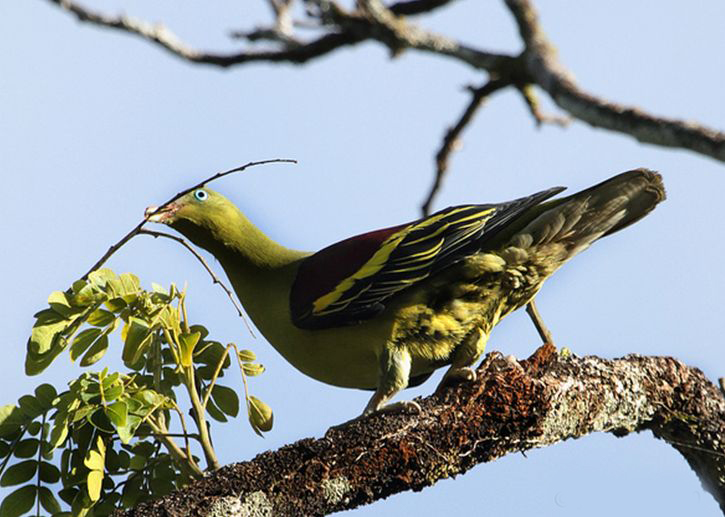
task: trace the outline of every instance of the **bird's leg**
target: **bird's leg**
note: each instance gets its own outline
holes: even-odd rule
[[[440,392],[445,386],[452,382],[467,381],[471,382],[476,380],[476,373],[471,367],[480,357],[484,352],[488,336],[482,328],[477,328],[467,335],[456,348],[451,365],[444,375],[437,388],[436,393]]]
[[[406,410],[420,411],[420,406],[412,401],[405,401],[387,405],[384,404],[397,393],[407,387],[411,368],[411,356],[406,347],[388,343],[384,348],[380,358],[380,376],[377,388],[367,405],[362,414],[363,417],[376,412],[384,412]]]
[[[535,304],[535,300],[533,297],[526,306],[526,310],[538,332],[544,344],[549,343],[554,345],[553,338],[551,333],[544,323],[542,318]]]

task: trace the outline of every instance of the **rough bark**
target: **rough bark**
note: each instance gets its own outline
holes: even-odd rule
[[[725,513],[725,398],[722,392],[699,371],[669,357],[645,357],[632,355],[612,361],[595,357],[560,357],[552,345],[544,345],[530,358],[521,362],[493,353],[481,364],[477,382],[463,383],[419,401],[423,412],[415,415],[379,415],[328,431],[322,439],[304,439],[275,451],[266,452],[250,461],[229,465],[180,491],[122,514],[130,516],[291,515],[323,515],[363,505],[406,490],[420,490],[442,479],[462,474],[477,464],[494,460],[506,454],[519,452],[600,431],[622,436],[632,432],[651,431],[656,438],[665,440],[682,454]]]

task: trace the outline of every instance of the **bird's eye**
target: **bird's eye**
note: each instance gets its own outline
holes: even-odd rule
[[[208,199],[208,194],[205,190],[199,189],[194,192],[194,197],[199,201],[204,201]]]

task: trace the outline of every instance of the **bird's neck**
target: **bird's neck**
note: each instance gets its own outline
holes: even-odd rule
[[[269,328],[279,324],[276,318],[288,318],[289,288],[293,281],[298,262],[310,253],[288,249],[268,237],[239,211],[235,210],[214,221],[214,225],[209,227],[201,227],[182,221],[177,229],[195,243],[213,254],[220,262],[230,280],[237,295],[256,325],[266,335]]]
[[[261,273],[282,268],[301,258],[305,253],[289,249],[277,243],[268,237],[243,214],[237,210],[230,210],[221,217],[217,217],[213,221],[207,220],[199,222],[183,219],[175,222],[173,226],[197,245],[212,253],[224,265],[228,263],[236,268],[241,268],[252,273]]]

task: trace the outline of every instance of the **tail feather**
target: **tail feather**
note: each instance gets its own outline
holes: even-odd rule
[[[658,203],[665,199],[665,192],[661,176],[656,172],[645,169],[635,169],[618,175],[590,188],[570,196],[543,204],[543,212],[518,233],[516,240],[521,240],[524,235],[530,235],[530,245],[536,246],[551,243],[563,244],[566,249],[566,260],[586,248],[597,239],[620,230],[639,220],[653,210]]]

